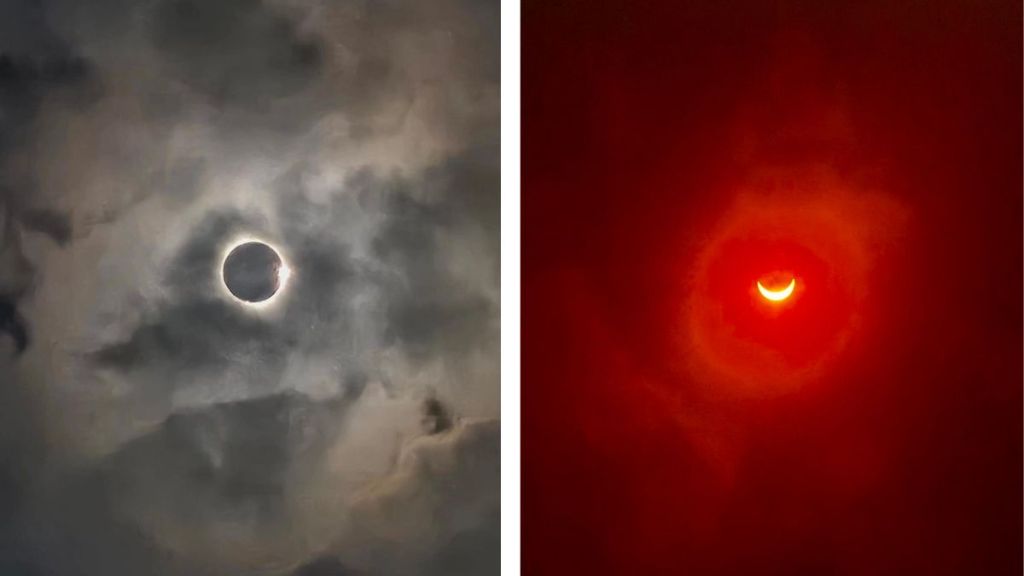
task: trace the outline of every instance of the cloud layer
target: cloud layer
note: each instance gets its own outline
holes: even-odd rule
[[[498,571],[498,4],[454,0],[322,3],[311,0],[179,0],[75,2],[6,2],[0,10],[0,397],[0,570],[11,574],[198,575],[486,574]],[[229,248],[253,238],[278,247],[293,274],[286,289],[264,306],[245,307],[227,295],[218,270]]]

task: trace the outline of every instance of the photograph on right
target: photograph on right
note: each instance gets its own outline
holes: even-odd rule
[[[830,2],[525,0],[522,10],[522,569],[526,575],[1018,575],[1024,571],[1022,473],[1022,259],[1022,12],[1020,1]]]

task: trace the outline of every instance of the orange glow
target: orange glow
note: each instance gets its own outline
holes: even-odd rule
[[[714,397],[755,397],[786,393],[823,373],[839,358],[861,324],[861,315],[871,289],[871,273],[877,257],[902,232],[906,215],[903,206],[887,196],[859,191],[855,193],[827,175],[794,173],[783,182],[785,189],[781,191],[769,180],[740,192],[711,227],[692,263],[686,283],[688,294],[681,309],[679,350],[684,352],[682,366]]]
[[[791,296],[796,285],[795,278],[792,278],[788,284],[788,285],[781,289],[774,290],[766,288],[760,281],[757,281],[757,288],[761,295],[766,299],[775,302],[780,302],[785,300]]]

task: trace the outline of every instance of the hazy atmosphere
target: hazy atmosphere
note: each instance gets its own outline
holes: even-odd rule
[[[13,576],[477,575],[497,573],[499,541],[499,307],[498,2],[461,1],[171,0],[11,1],[0,3],[0,573]],[[254,304],[231,296],[221,268],[229,251],[245,241],[263,241],[277,252],[283,275]]]

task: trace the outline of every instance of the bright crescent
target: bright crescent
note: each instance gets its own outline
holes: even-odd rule
[[[795,286],[795,278],[793,278],[785,288],[778,290],[769,290],[762,285],[760,281],[757,282],[757,287],[762,296],[768,300],[778,302],[786,299],[793,293]]]

